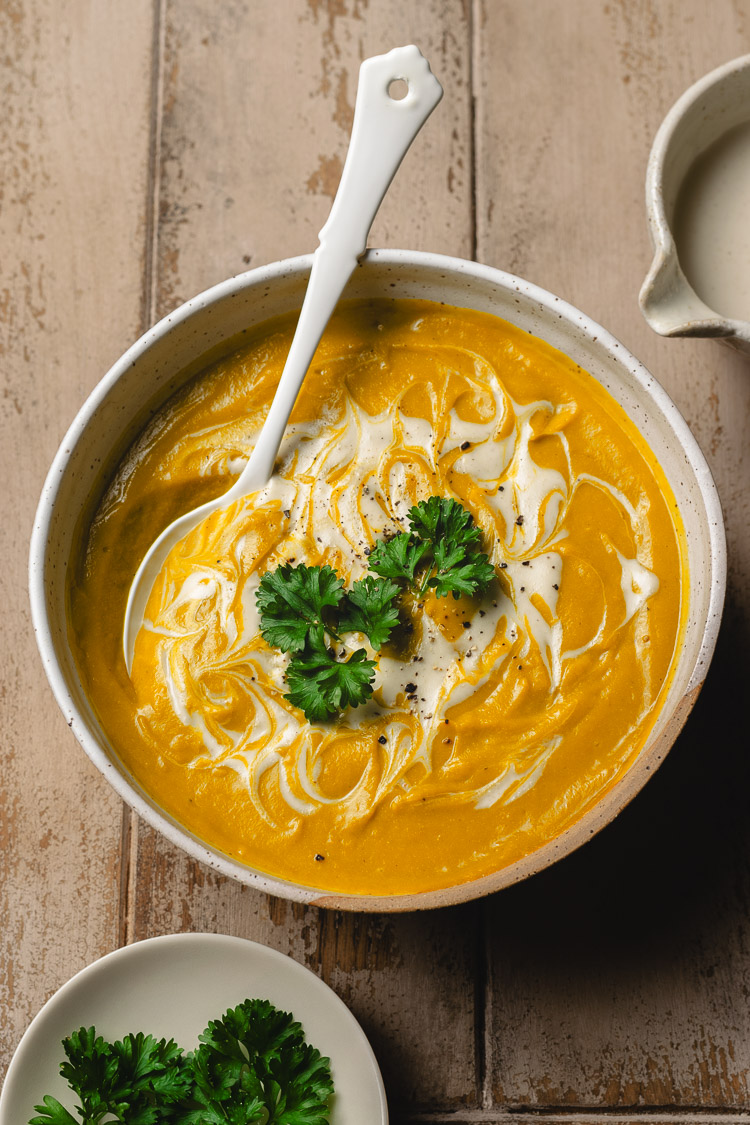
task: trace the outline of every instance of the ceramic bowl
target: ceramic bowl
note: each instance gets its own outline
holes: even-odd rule
[[[576,848],[615,816],[653,773],[682,726],[705,678],[719,625],[725,582],[725,543],[719,502],[707,464],[678,410],[647,370],[602,328],[554,295],[508,274],[471,262],[414,251],[369,251],[352,277],[344,297],[422,298],[487,312],[509,320],[565,353],[600,381],[633,419],[663,467],[673,490],[687,531],[689,579],[688,625],[672,684],[647,745],[617,786],[569,830],[530,856],[485,878],[434,892],[385,897],[333,894],[270,877],[208,847],[155,804],[127,772],[111,747],[81,687],[68,639],[65,579],[80,522],[89,518],[107,479],[152,412],[185,381],[247,328],[300,306],[312,259],[303,257],[272,264],[224,282],[186,303],[145,334],[110,370],[82,408],[64,440],[49,473],[37,513],[31,546],[30,587],[33,619],[43,663],[61,710],[87,754],[121,795],[144,819],[185,851],[223,873],[282,897],[343,909],[388,911],[444,906],[498,890],[541,869]]]
[[[664,336],[721,337],[743,351],[750,352],[750,320],[734,319],[709,306],[696,292],[686,274],[687,258],[681,264],[676,241],[676,212],[681,190],[698,159],[733,130],[745,125],[750,131],[750,54],[722,66],[700,79],[681,96],[666,116],[656,136],[648,162],[646,184],[646,202],[650,231],[654,249],[654,259],[639,296],[640,307],[646,320],[655,331]],[[744,225],[736,232],[739,238],[747,231],[750,221],[745,197]],[[736,175],[737,169],[730,164],[728,174]],[[747,185],[746,170],[741,182]]]

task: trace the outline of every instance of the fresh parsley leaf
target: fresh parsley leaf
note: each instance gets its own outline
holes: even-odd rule
[[[422,542],[410,533],[403,532],[388,541],[378,541],[369,556],[369,568],[384,577],[414,584],[417,569],[429,549],[429,543]]]
[[[260,626],[261,634],[269,645],[290,652],[301,652],[311,634],[321,637],[324,628],[332,632],[326,621],[325,610],[337,608],[344,595],[342,581],[330,566],[313,566],[285,564],[263,575],[256,596],[256,602],[261,615]]]
[[[30,1119],[29,1125],[82,1125],[79,1121],[75,1118],[53,1097],[45,1095],[42,1104],[33,1107],[41,1115]]]
[[[310,721],[324,721],[348,706],[355,707],[364,702],[372,695],[372,684],[376,666],[374,660],[369,660],[364,649],[357,649],[347,661],[338,660],[323,648],[313,649],[308,647],[303,654],[294,656],[286,670],[286,679],[290,690],[285,698],[303,711]]]
[[[193,1082],[186,1070],[181,1049],[172,1041],[161,1040],[139,1033],[110,1045],[92,1028],[80,1028],[62,1043],[68,1060],[61,1064],[61,1072],[80,1101],[81,1124],[53,1098],[46,1096],[43,1104],[34,1108],[43,1115],[32,1120],[34,1125],[95,1125],[110,1115],[125,1125],[151,1125],[174,1121],[178,1102],[186,1096]]]
[[[82,1027],[63,1041],[63,1047],[68,1061],[61,1064],[60,1071],[82,1103],[80,1113],[85,1125],[98,1122],[109,1110],[113,1097],[113,1090],[118,1068],[117,1060],[112,1056],[112,1046],[97,1034],[94,1027],[86,1028]]]
[[[333,1090],[328,1059],[322,1058],[317,1050],[305,1043],[301,1026],[291,1015],[280,1011],[264,1000],[246,1000],[243,1004],[226,1012],[222,1020],[212,1022],[200,1037],[201,1043],[192,1060],[195,1077],[194,1099],[202,1108],[190,1110],[180,1119],[179,1125],[249,1125],[255,1121],[267,1125],[328,1125],[328,1102]]]
[[[456,600],[463,595],[471,597],[479,590],[487,586],[495,575],[494,569],[489,562],[483,560],[487,556],[482,556],[477,559],[473,559],[460,566],[453,566],[445,571],[438,570],[436,574],[429,578],[429,585],[434,588],[437,597],[452,595]]]
[[[409,516],[412,532],[431,551],[432,557],[419,590],[421,595],[429,588],[433,588],[437,597],[452,595],[457,600],[463,595],[471,596],[486,588],[496,575],[487,555],[480,550],[481,542],[480,532],[474,523],[472,515],[455,500],[447,498],[432,497],[410,509]]]
[[[321,1125],[328,1120],[327,1108],[329,1099],[333,1091],[328,1059],[321,1056],[316,1048],[303,1043],[269,1061],[269,1070],[272,1081],[269,1085],[273,1099],[265,1104],[269,1112],[268,1125]]]
[[[481,536],[470,512],[453,499],[434,496],[409,509],[410,532],[402,532],[389,541],[376,544],[370,555],[370,569],[397,582],[407,582],[420,596],[433,587],[437,597],[452,595],[457,599],[463,594],[472,596],[490,584],[495,572],[487,557],[481,550]]]
[[[399,588],[395,583],[387,578],[376,578],[369,576],[355,582],[342,603],[342,610],[338,625],[340,632],[361,632],[367,635],[374,649],[380,649],[388,639],[392,630],[398,623],[398,608],[396,601],[400,593]]]
[[[303,1042],[302,1026],[289,1014],[278,1010],[267,1000],[256,999],[246,1001],[234,1009],[229,1009],[219,1021],[211,1021],[199,1038],[215,1055],[245,1059],[245,1054],[265,1056],[282,1051],[285,1047]],[[244,1045],[244,1051],[236,1045],[240,1042]]]
[[[408,514],[412,530],[422,541],[435,545],[443,541],[455,546],[480,548],[480,533],[473,520],[471,513],[455,500],[434,496],[411,508]]]

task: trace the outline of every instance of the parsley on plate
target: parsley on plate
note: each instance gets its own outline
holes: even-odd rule
[[[92,1028],[81,1028],[62,1042],[68,1060],[61,1064],[61,1073],[79,1099],[79,1121],[53,1097],[46,1095],[28,1125],[99,1125],[105,1119],[127,1125],[268,1125],[329,1125],[329,1101],[333,1091],[329,1060],[304,1041],[302,1026],[289,1014],[278,1010],[266,1000],[248,999],[205,1028],[196,1051],[185,1055],[177,1044],[139,1033],[110,1044]]]

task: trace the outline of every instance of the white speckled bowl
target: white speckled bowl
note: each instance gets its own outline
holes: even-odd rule
[[[681,96],[666,116],[655,138],[648,162],[646,184],[646,204],[651,236],[654,247],[654,259],[640,292],[639,303],[645,319],[657,333],[666,336],[719,337],[745,352],[750,352],[750,322],[721,316],[697,295],[681,268],[672,228],[680,189],[694,161],[729,130],[750,120],[750,55],[745,55],[718,68],[699,80]]]
[[[186,303],[145,334],[110,370],[78,413],[52,465],[39,504],[31,543],[30,590],[33,620],[44,667],[61,710],[87,754],[124,798],[143,818],[189,854],[225,874],[282,897],[341,909],[387,911],[435,907],[465,901],[515,883],[575,849],[614,817],[638,791],[665,756],[690,711],[706,675],[718,631],[725,586],[725,542],[719,502],[708,467],[684,420],[659,384],[621,344],[582,313],[546,291],[501,271],[467,261],[413,251],[369,251],[351,280],[344,297],[380,296],[429,299],[500,315],[566,353],[605,386],[635,422],[662,465],[676,497],[687,532],[689,556],[688,627],[671,687],[647,745],[623,779],[581,820],[555,840],[519,862],[482,879],[433,892],[385,897],[334,894],[267,876],[211,848],[168,815],[138,785],[117,758],[82,689],[68,640],[65,585],[77,525],[91,513],[105,482],[152,411],[203,365],[206,356],[247,328],[300,306],[312,259],[304,256],[259,268],[218,285]]]

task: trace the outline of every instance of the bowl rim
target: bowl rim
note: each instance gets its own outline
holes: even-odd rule
[[[650,327],[659,334],[666,336],[730,337],[750,345],[750,321],[722,316],[705,304],[698,296],[679,265],[673,233],[667,218],[664,195],[664,167],[673,142],[684,120],[705,95],[736,75],[750,70],[750,53],[728,61],[702,76],[683,92],[666,114],[655,136],[648,159],[645,184],[645,201],[654,256],[639,294],[639,304],[643,315]],[[670,307],[668,314],[660,315],[661,291],[671,297],[682,291],[696,316],[682,315]]]
[[[613,788],[569,828],[540,848],[499,871],[448,888],[397,895],[346,894],[303,885],[261,872],[212,848],[150,799],[134,778],[126,777],[94,735],[66,684],[49,623],[45,590],[46,546],[57,499],[72,451],[84,434],[91,417],[124,373],[157,341],[198,311],[246,289],[271,284],[285,278],[309,274],[312,254],[284,259],[249,270],[211,286],[170,312],[140,336],[110,368],[82,404],[62,440],[45,479],[34,520],[29,554],[29,592],[32,622],[42,664],[57,704],[84,751],[129,807],[180,849],[211,867],[257,889],[294,901],[350,911],[392,912],[441,907],[473,900],[520,881],[573,851],[613,819],[639,791],[664,757],[685,721],[705,678],[718,635],[726,584],[726,543],[720,501],[710,469],[697,441],[673,401],[651,373],[612,334],[574,306],[541,287],[502,270],[469,260],[424,251],[369,249],[356,269],[378,262],[396,269],[407,267],[461,274],[527,297],[547,313],[565,319],[603,350],[615,366],[624,366],[658,406],[680,444],[698,484],[706,512],[712,569],[708,592],[708,606],[701,641],[686,691],[661,736],[643,751]]]

